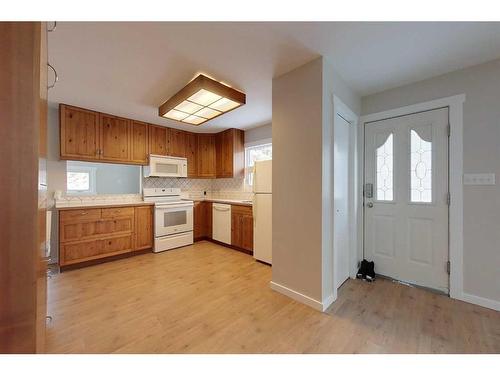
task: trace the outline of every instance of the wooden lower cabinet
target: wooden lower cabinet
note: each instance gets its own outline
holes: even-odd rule
[[[253,253],[253,220],[252,207],[232,205],[231,214],[231,245],[248,251]]]
[[[153,246],[154,227],[153,224],[153,206],[144,206],[140,207],[135,207],[135,244],[134,251],[152,248]]]
[[[212,237],[212,202],[202,201],[200,202],[194,202],[193,217],[194,215],[194,241]]]
[[[60,248],[59,255],[60,267],[65,266],[150,248],[153,246],[153,206],[136,206],[134,207],[121,207],[78,209],[65,210],[60,212],[59,234]]]
[[[236,248],[248,253],[253,253],[253,215],[251,206],[231,205],[231,247]],[[194,208],[193,212],[194,218],[194,237],[195,241],[206,239],[212,239],[212,202],[204,201],[194,202]]]

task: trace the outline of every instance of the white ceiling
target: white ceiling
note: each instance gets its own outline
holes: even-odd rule
[[[49,34],[49,60],[58,72],[61,81],[48,93],[51,103],[66,103],[162,125],[195,131],[208,132],[230,127],[249,128],[271,122],[272,113],[272,79],[321,55],[326,56],[344,79],[357,93],[363,96],[484,62],[500,57],[500,23],[274,23],[175,23],[171,22],[151,23],[77,23],[58,23],[56,31]],[[183,124],[158,117],[158,106],[180,89],[197,74],[202,72],[247,93],[247,105],[198,127]]]

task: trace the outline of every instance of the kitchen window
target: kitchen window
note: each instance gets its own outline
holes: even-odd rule
[[[70,164],[68,161],[67,166],[67,194],[96,194],[96,168],[92,167],[75,166]]]
[[[253,169],[255,161],[264,160],[272,160],[272,142],[254,145],[250,145],[245,147],[245,181],[248,186],[253,186]]]

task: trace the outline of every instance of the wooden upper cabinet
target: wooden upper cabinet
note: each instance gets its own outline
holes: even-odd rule
[[[100,159],[108,161],[126,162],[130,160],[131,151],[130,138],[130,120],[106,114],[100,114]]]
[[[91,160],[95,160],[99,158],[99,113],[79,108],[61,104],[59,108],[60,120],[60,159]]]
[[[188,170],[188,177],[197,177],[197,153],[198,141],[196,133],[186,133],[185,137],[186,153],[187,162]]]
[[[198,142],[197,165],[198,169],[197,172],[197,176],[203,178],[212,178],[216,177],[216,155],[215,136],[212,134],[197,134]]]
[[[148,131],[149,125],[145,123],[137,121],[131,121],[131,162],[135,163],[146,164],[148,163],[149,145]]]
[[[185,131],[169,128],[167,128],[167,155],[177,157],[186,157],[186,133]]]
[[[200,134],[149,124],[135,120],[131,120],[67,105],[60,104],[60,149],[61,159],[70,160],[79,160],[148,165],[149,154],[187,158],[188,168],[188,177],[195,178],[231,178],[244,176],[244,131],[237,129],[231,129],[215,134]]]
[[[216,134],[216,177],[227,178],[240,177],[244,177],[244,131],[237,129],[230,129]]]
[[[156,155],[167,155],[167,128],[161,126],[149,125],[149,153]]]

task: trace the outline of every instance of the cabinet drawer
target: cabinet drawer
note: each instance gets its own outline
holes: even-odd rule
[[[61,244],[60,249],[60,253],[61,257],[60,262],[62,266],[106,257],[123,253],[131,252],[133,245],[133,235],[131,234],[126,236],[110,238],[101,240],[93,240],[74,243]]]
[[[250,215],[251,217],[253,213],[252,210],[252,206],[246,206],[236,205],[232,205],[231,210],[234,213],[245,215]]]
[[[101,209],[76,209],[74,210],[60,211],[60,221],[84,221],[97,220],[101,218]]]
[[[60,249],[60,253],[61,257],[60,262],[61,265],[65,265],[79,262],[92,259],[99,258],[101,253],[102,245],[102,241],[98,240],[94,240],[90,241],[86,241],[77,243],[69,244],[61,244]]]
[[[127,235],[127,236],[111,238],[102,240],[102,254],[108,255],[131,251],[133,250],[133,235]]]
[[[123,232],[132,232],[134,229],[134,217],[116,217],[111,219],[101,219],[98,224],[98,230],[97,234],[101,235],[105,235],[118,233]]]
[[[103,208],[102,211],[102,218],[120,217],[127,216],[134,216],[134,207],[116,207],[112,208]]]
[[[102,219],[94,221],[86,221],[82,222],[74,221],[61,221],[60,228],[60,242],[78,241],[82,240],[91,239],[95,237],[101,237],[106,235],[110,235],[122,233],[133,232],[134,226],[134,222],[133,217],[114,217],[116,218]]]

